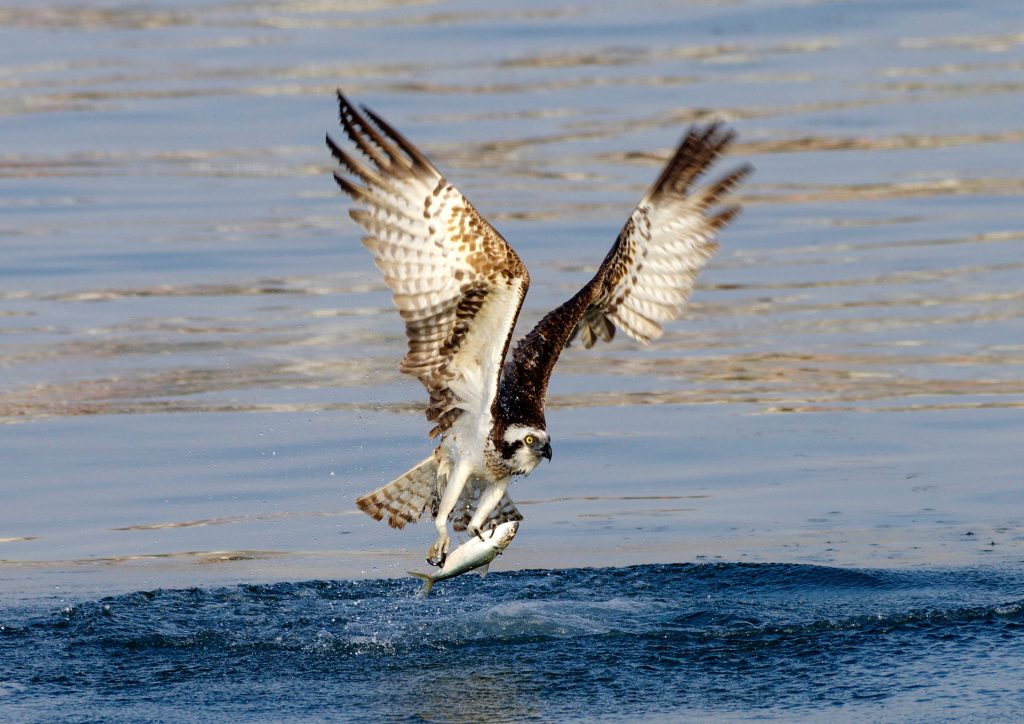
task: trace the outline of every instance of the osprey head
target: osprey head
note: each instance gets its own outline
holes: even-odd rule
[[[528,425],[518,424],[512,424],[505,429],[502,439],[502,456],[513,473],[525,475],[530,473],[539,463],[542,457],[551,460],[552,454],[549,435],[545,430]]]

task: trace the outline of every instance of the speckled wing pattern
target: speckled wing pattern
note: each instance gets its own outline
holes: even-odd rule
[[[371,250],[405,324],[409,347],[399,369],[418,378],[431,396],[426,417],[435,423],[430,436],[446,431],[465,410],[481,416],[489,415],[502,363],[530,279],[524,265],[502,237],[411,143],[369,109],[357,110],[339,91],[340,123],[363,159],[359,161],[327,137],[327,144],[342,168],[334,174],[338,184],[357,204],[349,213],[369,234],[362,241]]]
[[[610,341],[617,327],[644,345],[663,334],[662,323],[678,317],[693,288],[695,277],[716,249],[715,235],[741,211],[738,204],[719,206],[726,197],[753,169],[746,164],[695,190],[693,184],[726,149],[735,135],[717,123],[690,129],[650,189],[635,208],[595,276],[576,295],[543,318],[532,331],[517,343],[500,384],[500,398],[509,409],[515,408],[513,401],[531,400],[538,408],[518,411],[523,420],[543,419],[543,406],[550,374],[564,346],[577,335],[587,349],[597,340]]]
[[[716,249],[715,235],[739,213],[740,207],[734,204],[713,210],[753,169],[747,164],[690,193],[693,183],[733,141],[734,134],[716,123],[703,127],[695,127],[688,132],[656,181],[634,210],[602,266],[595,296],[576,328],[584,347],[590,348],[597,339],[609,341],[617,327],[639,343],[646,344],[662,335],[662,324],[678,317],[692,290],[696,276]]]

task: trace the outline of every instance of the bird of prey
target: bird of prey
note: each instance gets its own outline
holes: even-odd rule
[[[696,276],[716,248],[715,236],[741,210],[738,204],[721,203],[752,169],[746,164],[700,187],[695,183],[732,141],[735,134],[716,123],[691,128],[629,218],[596,274],[569,300],[543,317],[509,352],[512,336],[529,284],[529,275],[519,256],[421,151],[372,110],[355,107],[339,90],[340,122],[352,146],[346,151],[327,135],[327,145],[340,166],[334,179],[355,204],[349,214],[367,232],[362,242],[372,253],[404,322],[409,347],[399,369],[418,378],[430,395],[426,415],[440,441],[428,457],[396,480],[356,500],[364,512],[397,528],[418,520],[429,506],[438,534],[426,561],[441,567],[450,547],[450,529],[479,536],[505,522],[523,519],[506,491],[512,477],[529,474],[553,452],[544,413],[549,378],[563,348],[576,336],[589,349],[597,340],[610,341],[617,328],[644,346],[662,334],[662,324],[677,317],[691,292]]]

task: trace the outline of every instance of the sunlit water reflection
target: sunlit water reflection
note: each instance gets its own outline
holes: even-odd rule
[[[726,233],[685,314],[655,346],[639,351],[627,341],[564,354],[550,391],[555,460],[512,488],[527,515],[519,539],[495,567],[516,569],[712,560],[874,567],[1020,565],[1024,535],[1020,470],[1024,376],[1021,77],[1024,41],[1018,4],[1008,0],[980,5],[770,2],[517,4],[515,9],[426,2],[68,4],[2,3],[0,11],[0,338],[0,600],[49,600],[176,586],[396,576],[420,563],[430,528],[391,531],[353,510],[352,498],[402,472],[427,451],[420,386],[396,372],[405,341],[400,321],[332,182],[322,134],[335,126],[334,87],[373,106],[419,144],[521,253],[534,278],[522,319],[527,326],[582,285],[687,124],[718,117],[740,133],[729,162],[752,161],[758,172],[741,191],[746,212]]]

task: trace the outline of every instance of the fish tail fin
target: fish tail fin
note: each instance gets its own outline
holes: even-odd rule
[[[433,586],[434,582],[433,578],[427,574],[411,571],[407,571],[408,575],[412,576],[424,581],[424,587],[422,590],[422,596],[424,597],[428,596]]]
[[[394,528],[402,528],[408,523],[418,521],[431,500],[436,486],[438,462],[433,454],[397,479],[373,491],[362,496],[355,501],[358,507],[376,520],[382,520],[387,514],[389,525]]]

